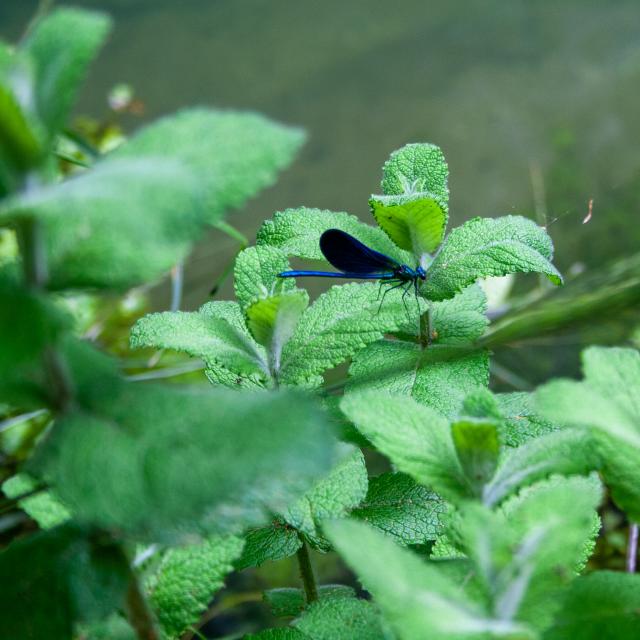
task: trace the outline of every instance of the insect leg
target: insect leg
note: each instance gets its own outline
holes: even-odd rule
[[[392,283],[396,283],[390,287],[385,290],[377,312],[378,313],[380,312],[382,305],[387,294],[388,293],[392,290],[397,288],[403,285],[404,283],[401,279],[398,283],[398,281],[394,280],[389,280],[386,282]]]

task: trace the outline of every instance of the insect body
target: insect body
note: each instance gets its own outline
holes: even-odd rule
[[[413,287],[417,298],[418,292],[418,282],[426,280],[426,273],[422,267],[418,266],[414,269],[368,247],[346,232],[336,229],[329,229],[320,236],[320,248],[327,261],[340,271],[336,272],[301,270],[287,271],[280,273],[278,277],[328,277],[346,279],[355,279],[376,280],[393,285],[385,291],[385,295],[393,289],[406,286],[403,296]]]

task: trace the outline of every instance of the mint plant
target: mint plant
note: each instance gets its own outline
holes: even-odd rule
[[[223,216],[273,181],[303,141],[301,132],[252,114],[201,109],[184,111],[151,124],[112,151],[63,176],[56,158],[79,85],[110,28],[101,14],[61,8],[40,19],[19,47],[0,46],[0,224],[19,249],[0,265],[0,445],[3,456],[0,571],[0,636],[10,638],[186,640],[203,635],[211,604],[228,575],[292,556],[300,571],[301,585],[264,590],[264,605],[273,617],[273,628],[259,630],[247,620],[245,638],[304,640],[403,640],[465,638],[635,638],[640,587],[637,576],[605,571],[585,573],[601,527],[598,511],[606,488],[633,522],[640,518],[637,484],[640,356],[636,350],[593,347],[584,352],[584,381],[553,381],[532,393],[495,394],[488,389],[491,335],[480,278],[534,271],[561,285],[547,232],[524,217],[474,218],[448,232],[448,168],[442,151],[434,144],[409,144],[393,153],[383,166],[382,193],[368,199],[376,227],[347,214],[302,207],[279,212],[259,228],[255,246],[244,249],[234,261],[235,300],[207,302],[196,312],[168,311],[141,316],[130,330],[131,347],[182,352],[201,361],[208,382],[186,385],[135,382],[120,372],[140,351],[119,360],[79,334],[68,302],[88,288],[112,294],[161,278],[186,256],[206,226],[224,227]],[[322,261],[318,238],[328,229],[340,229],[403,264],[420,266],[427,272],[414,305],[406,305],[401,291],[392,291],[382,300],[378,284],[353,282],[334,286],[314,300],[292,279],[278,278],[292,259]],[[313,553],[339,553],[372,598],[362,598],[351,585],[317,584]],[[373,476],[367,462],[371,450],[389,466]],[[328,384],[325,375],[342,364],[347,378]]]

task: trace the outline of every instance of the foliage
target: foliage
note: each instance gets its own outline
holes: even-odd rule
[[[108,33],[110,21],[100,14],[61,8],[41,17],[18,48],[0,47],[0,226],[18,239],[0,268],[0,387],[3,470],[1,589],[0,635],[13,638],[187,638],[202,634],[201,623],[225,607],[221,590],[229,574],[295,556],[304,588],[265,589],[263,606],[284,624],[246,637],[302,640],[595,637],[611,628],[622,638],[630,637],[637,622],[638,586],[635,577],[599,571],[583,576],[600,528],[601,477],[621,510],[639,520],[640,356],[635,349],[589,348],[584,354],[584,381],[553,381],[533,393],[494,394],[489,390],[490,352],[496,333],[488,328],[486,296],[476,281],[486,276],[536,271],[561,285],[547,231],[524,217],[475,218],[449,232],[448,168],[440,148],[417,142],[393,152],[383,167],[381,193],[368,199],[376,227],[345,213],[302,208],[278,212],[259,229],[256,245],[239,252],[234,265],[235,301],[209,301],[197,311],[166,311],[138,317],[130,333],[130,347],[183,353],[200,361],[210,384],[150,384],[121,374],[144,352],[102,354],[90,338],[94,306],[77,292],[88,287],[111,294],[157,280],[187,256],[201,232],[275,180],[302,142],[302,133],[253,114],[194,108],[149,124],[113,151],[92,154],[67,177],[57,158],[81,81]],[[292,280],[278,277],[292,259],[323,260],[318,238],[330,227],[347,231],[369,246],[427,274],[415,296],[369,282],[335,285],[314,300]],[[314,554],[337,551],[373,599],[344,584],[317,585],[312,564]],[[337,365],[344,365],[346,380],[335,381]]]

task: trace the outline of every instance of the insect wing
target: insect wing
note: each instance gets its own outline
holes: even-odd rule
[[[346,232],[336,229],[329,229],[323,233],[320,239],[320,248],[327,261],[337,269],[354,274],[370,274],[393,271],[401,266],[398,262],[386,255],[371,249]]]

